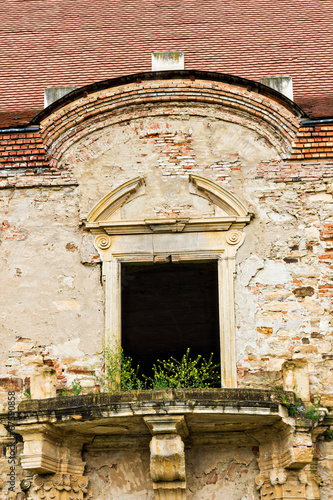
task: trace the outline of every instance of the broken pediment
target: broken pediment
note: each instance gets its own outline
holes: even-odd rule
[[[251,219],[251,215],[241,201],[234,195],[214,182],[201,176],[191,175],[185,180],[174,180],[165,182],[157,176],[153,178],[137,177],[124,183],[103,197],[93,208],[83,222],[87,228],[96,234],[103,230],[108,234],[119,234],[161,232],[182,232],[227,230],[231,228],[242,229]]]

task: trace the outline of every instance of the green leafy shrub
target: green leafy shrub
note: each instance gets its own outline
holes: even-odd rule
[[[285,395],[281,395],[281,402],[287,409],[289,415],[295,418],[300,417],[310,419],[313,423],[317,422],[320,418],[321,414],[319,410],[318,410],[320,402],[320,398],[316,397],[310,407],[310,408],[306,409],[300,399],[297,404],[295,404],[290,402],[286,399]]]
[[[80,395],[83,389],[79,380],[75,379],[72,384],[72,386],[70,390],[69,391],[72,395],[76,396]]]
[[[72,387],[69,389],[65,388],[61,388],[58,393],[58,396],[76,396],[80,395],[83,389],[79,380],[75,379],[72,384]]]
[[[113,393],[119,391],[125,391],[142,389],[193,388],[199,388],[220,387],[221,382],[219,369],[219,365],[213,363],[213,353],[208,360],[199,355],[194,359],[190,359],[190,349],[188,349],[180,361],[172,357],[164,361],[157,360],[152,369],[152,376],[139,375],[139,364],[134,369],[132,358],[125,356],[122,348],[114,342],[111,348],[110,344],[106,346],[97,370],[96,381],[103,393],[104,392]]]
[[[143,381],[138,377],[139,368],[139,364],[135,370],[132,366],[132,358],[125,356],[122,348],[115,342],[112,345],[108,344],[104,347],[104,352],[95,376],[97,383],[103,392],[113,393],[119,391],[126,391],[139,389],[143,389]]]
[[[146,387],[153,389],[175,388],[177,389],[184,388],[207,388],[220,386],[220,378],[219,365],[213,363],[213,353],[208,360],[199,355],[194,359],[190,359],[190,349],[188,348],[180,361],[171,356],[168,360],[158,361],[152,366],[153,377],[146,377]]]
[[[308,418],[314,422],[317,422],[320,418],[321,414],[318,410],[320,402],[320,398],[318,397],[316,397],[310,408],[303,414],[303,417]]]

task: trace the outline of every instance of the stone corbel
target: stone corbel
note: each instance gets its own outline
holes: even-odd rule
[[[185,454],[183,438],[187,437],[188,431],[184,416],[171,416],[165,415],[161,416],[144,417],[144,420],[150,431],[153,436],[150,445],[150,468],[154,491],[156,500],[185,500],[186,496]]]
[[[85,464],[81,457],[83,442],[78,436],[69,436],[49,424],[27,425],[17,426],[16,431],[23,437],[24,445],[21,461],[22,468],[33,474],[33,478],[24,480],[21,486],[23,490],[27,492],[27,499],[32,500],[81,500],[89,498],[88,485],[88,478],[83,476]]]
[[[293,499],[302,500],[316,500],[319,498],[318,493],[318,482],[311,468],[314,454],[313,445],[310,432],[308,427],[305,428],[301,427],[295,428],[291,425],[283,424],[280,428],[259,437],[260,441],[260,456],[258,463],[261,472],[256,479],[257,489],[260,490],[261,500],[289,500]]]

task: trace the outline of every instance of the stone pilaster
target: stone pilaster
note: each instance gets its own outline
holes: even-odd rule
[[[31,424],[17,427],[17,432],[22,435],[24,442],[24,449],[21,458],[22,467],[32,474],[31,478],[24,479],[21,483],[21,489],[26,492],[26,500],[84,500],[91,497],[88,482],[88,478],[83,476],[85,463],[82,461],[81,454],[83,442],[78,436],[67,434],[49,424]]]

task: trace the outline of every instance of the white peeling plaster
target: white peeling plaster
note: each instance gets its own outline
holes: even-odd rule
[[[317,201],[332,202],[332,195],[326,192],[322,192],[312,195],[309,196],[309,200],[312,201]]]
[[[291,281],[291,275],[287,269],[286,264],[277,262],[277,263],[266,259],[264,269],[260,270],[257,274],[254,279],[255,282],[267,285],[285,284]]]
[[[267,213],[268,217],[275,222],[282,223],[288,222],[294,220],[294,216],[287,214],[280,214],[274,211],[272,212]]]
[[[80,310],[80,302],[75,299],[69,299],[71,300],[56,301],[54,302],[58,309],[58,310],[63,311],[76,311]]]
[[[305,231],[306,236],[310,239],[315,239],[315,240],[319,239],[320,235],[320,232],[318,228],[314,227],[308,227],[310,228],[306,228]]]
[[[251,255],[251,256],[239,265],[239,277],[241,285],[245,287],[248,286],[252,278],[256,275],[259,270],[264,268],[264,260],[259,258],[255,255]]]
[[[80,339],[76,338],[74,339],[66,342],[62,344],[53,344],[52,347],[52,351],[54,355],[55,356],[64,357],[83,358],[85,355],[85,353],[79,349]]]

